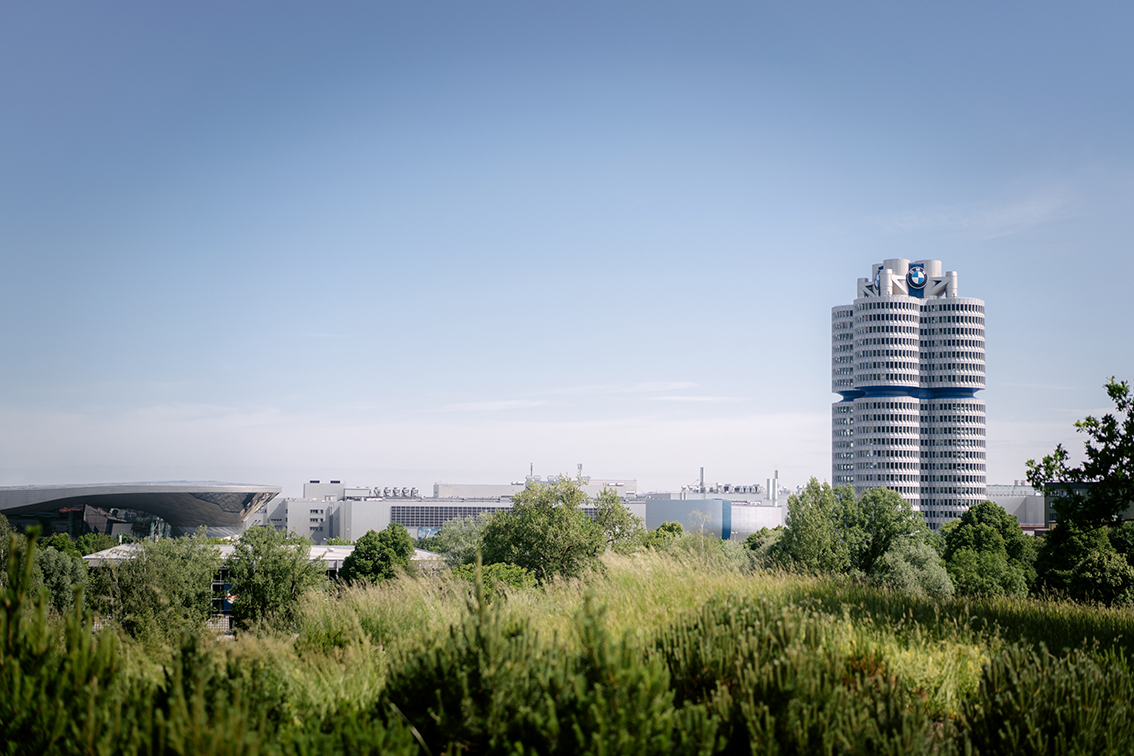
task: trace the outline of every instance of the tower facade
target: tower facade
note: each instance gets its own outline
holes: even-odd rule
[[[859,279],[854,302],[832,308],[832,390],[841,397],[832,407],[832,480],[834,485],[853,484],[857,496],[874,486],[893,489],[920,511],[933,530],[986,498],[985,404],[975,396],[985,385],[985,308],[983,300],[958,296],[957,272],[941,272],[941,261],[893,259],[872,266],[872,277]]]

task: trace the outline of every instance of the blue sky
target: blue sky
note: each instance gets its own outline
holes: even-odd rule
[[[702,464],[710,481],[760,483],[776,469],[790,485],[830,476],[830,307],[853,300],[856,280],[885,257],[936,258],[959,273],[961,294],[987,300],[989,482],[1010,482],[1057,443],[1080,445],[1071,422],[1106,409],[1105,378],[1134,379],[1129,283],[1134,270],[1134,58],[1130,4],[972,3],[384,3],[9,4],[0,14],[0,342],[0,484],[169,479],[220,479],[274,483],[294,494],[308,477],[430,489],[433,482],[495,482],[562,472],[637,478],[644,489],[666,489],[693,480]]]

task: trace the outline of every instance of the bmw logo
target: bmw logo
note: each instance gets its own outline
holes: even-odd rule
[[[919,266],[912,266],[909,270],[907,277],[910,286],[917,289],[921,289],[925,286],[927,279],[923,266],[917,265]]]

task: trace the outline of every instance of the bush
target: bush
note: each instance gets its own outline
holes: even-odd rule
[[[264,621],[280,626],[291,626],[294,622],[299,599],[308,590],[326,582],[326,569],[321,562],[312,562],[309,558],[310,540],[296,536],[290,538],[274,528],[257,526],[246,529],[226,564],[230,573],[235,598],[233,602],[233,616],[241,626],[248,627],[257,622]]]
[[[534,574],[530,571],[516,565],[501,563],[479,566],[481,574],[481,590],[485,596],[494,596],[501,595],[510,590],[520,590],[534,587],[536,583]],[[454,575],[475,585],[478,565],[463,565],[452,570]]]
[[[192,536],[143,542],[132,546],[132,555],[117,564],[106,562],[90,571],[89,579],[91,606],[106,619],[115,622],[130,635],[136,638],[152,636],[168,641],[178,639],[185,628],[201,628],[212,613],[212,580],[220,563],[219,552],[208,544],[202,531]]]
[[[936,549],[926,541],[914,538],[906,538],[898,541],[883,556],[873,578],[875,583],[893,590],[898,590],[917,596],[927,596],[939,600],[950,599],[954,593],[954,585]]]
[[[348,582],[378,582],[390,579],[400,571],[404,571],[410,568],[414,550],[413,542],[404,526],[399,523],[392,523],[380,533],[370,530],[359,539],[352,553],[344,561],[338,577]]]

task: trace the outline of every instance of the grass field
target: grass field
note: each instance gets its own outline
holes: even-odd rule
[[[441,574],[305,596],[297,625],[285,632],[260,629],[227,640],[189,631],[177,647],[107,632],[92,633],[87,618],[54,619],[8,586],[0,630],[0,740],[11,753],[921,753],[1132,753],[1134,611],[1048,601],[1007,599],[932,601],[836,580],[753,570],[731,561],[648,552],[604,558],[602,570],[584,578],[478,599],[468,582]]]

